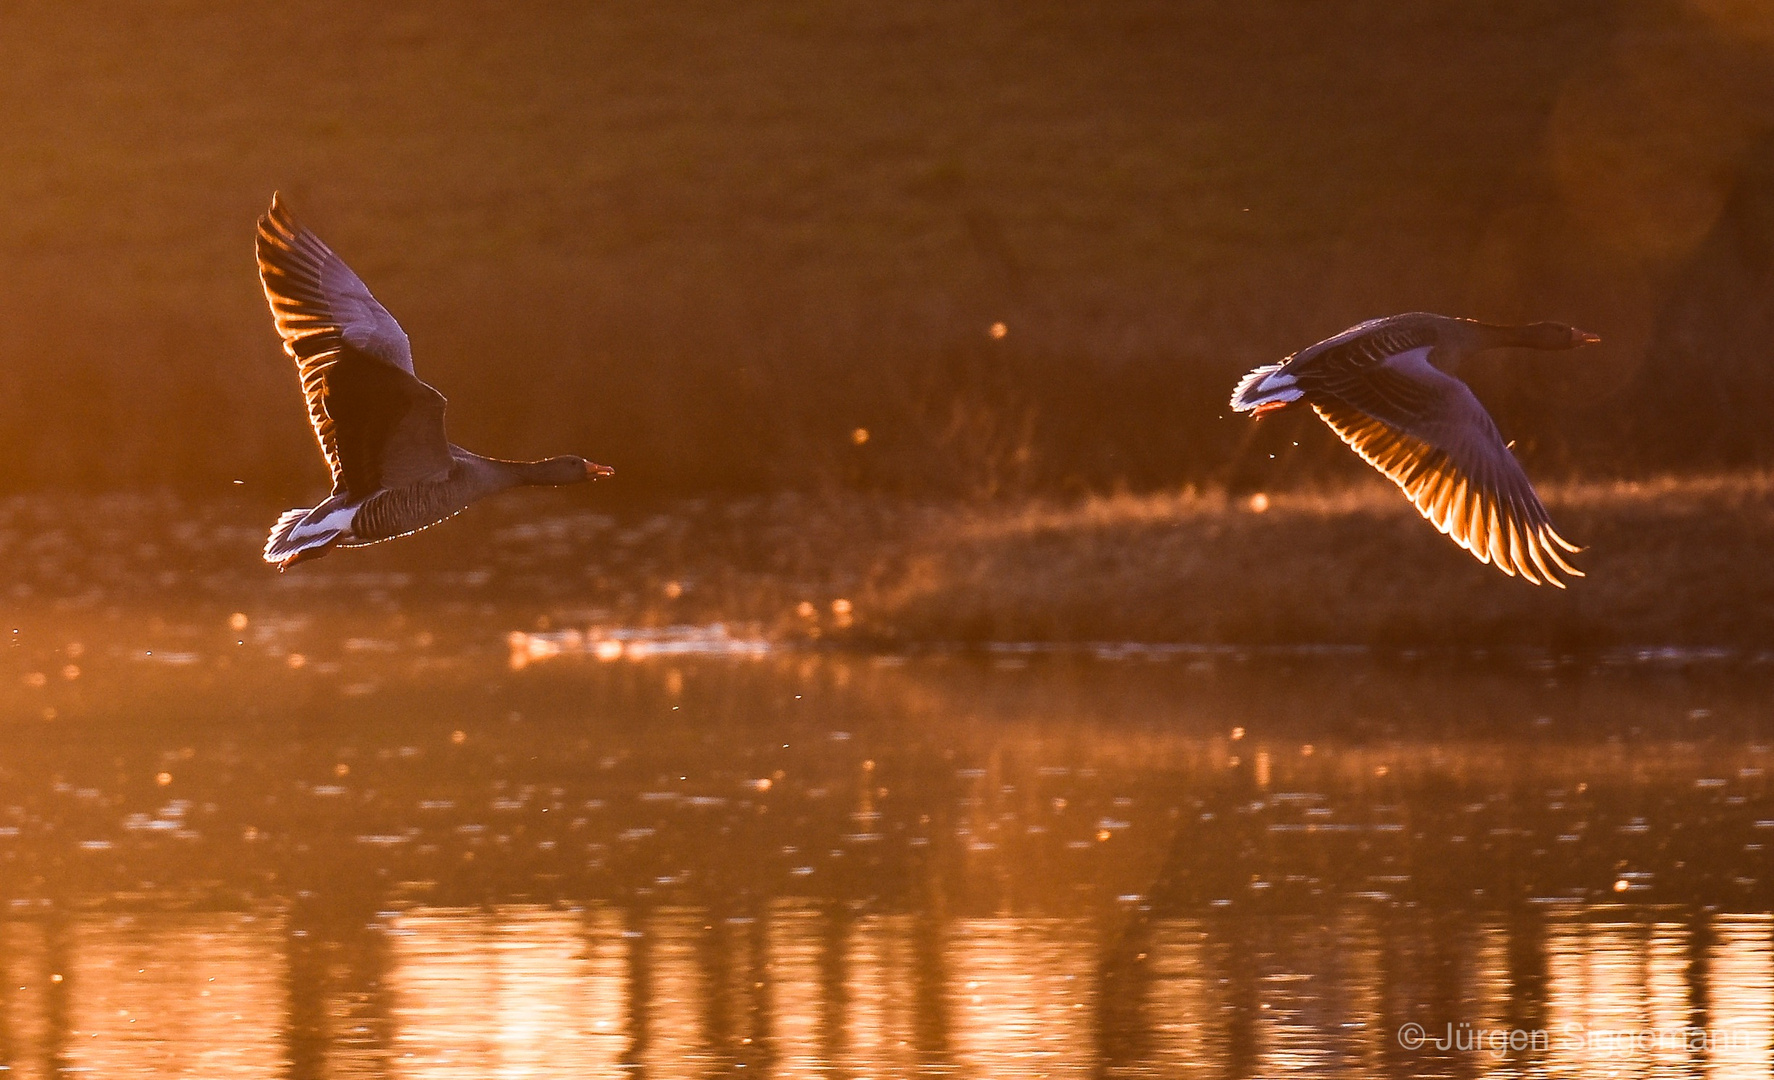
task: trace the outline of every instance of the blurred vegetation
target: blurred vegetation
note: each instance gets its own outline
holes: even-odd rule
[[[413,336],[420,373],[450,396],[456,441],[503,457],[575,450],[619,468],[611,497],[836,485],[923,496],[1282,484],[1360,465],[1307,417],[1254,427],[1223,409],[1234,376],[1365,317],[1418,308],[1503,320],[1558,318],[1602,333],[1605,347],[1572,356],[1497,356],[1469,373],[1536,476],[1767,465],[1774,450],[1762,419],[1774,401],[1774,8],[1739,0],[1450,0],[1446,3],[913,0],[898,4],[657,2],[69,3],[0,7],[0,488],[175,486],[213,492],[240,478],[271,499],[307,497],[324,478],[253,274],[251,227],[275,187],[366,279]]]
[[[1360,645],[1391,651],[1523,650],[1582,656],[1671,645],[1761,665],[1774,661],[1774,577],[1756,572],[1774,529],[1774,473],[1672,479],[1546,484],[1542,490],[1562,532],[1587,546],[1573,561],[1589,575],[1562,591],[1506,578],[1434,532],[1385,482],[1246,498],[1194,490],[973,504],[881,494],[780,494],[674,500],[611,509],[573,489],[492,498],[449,523],[391,544],[340,552],[280,575],[258,560],[265,529],[280,507],[257,497],[182,499],[168,493],[0,498],[0,592],[15,623],[43,628],[53,644],[67,619],[92,617],[118,637],[115,648],[187,651],[234,644],[229,615],[248,612],[256,625],[299,623],[332,643],[366,634],[362,621],[396,621],[412,632],[500,649],[506,632],[726,625],[735,636],[779,643],[889,650],[997,642],[1176,642],[1254,646]]]

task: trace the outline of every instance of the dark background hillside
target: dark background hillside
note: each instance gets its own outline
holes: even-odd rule
[[[266,495],[299,497],[323,478],[252,270],[251,227],[275,187],[366,279],[412,334],[422,374],[453,398],[452,434],[482,452],[513,456],[575,449],[619,467],[612,496],[844,484],[932,494],[1287,481],[1358,465],[1306,418],[1252,428],[1222,408],[1236,374],[1373,314],[1421,308],[1503,320],[1558,318],[1602,333],[1607,344],[1578,356],[1496,356],[1469,374],[1539,476],[1770,464],[1774,447],[1761,419],[1774,404],[1774,13],[1733,0],[1464,0],[1446,3],[919,0],[903,3],[445,3],[15,4],[0,8],[0,487],[171,485],[199,493],[241,479]]]

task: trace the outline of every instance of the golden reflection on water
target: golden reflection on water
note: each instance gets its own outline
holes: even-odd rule
[[[284,1022],[287,1008],[288,972],[281,920],[229,913],[209,914],[94,915],[76,920],[69,929],[65,981],[69,1015],[61,1071],[108,1077],[142,1075],[248,1078],[285,1076]]]
[[[1164,921],[1151,934],[1149,965],[1151,981],[1146,1011],[1151,1033],[1151,1061],[1163,1074],[1183,1078],[1212,1076],[1220,1071],[1217,1063],[1224,1059],[1226,1048],[1216,1015],[1219,994],[1209,957],[1210,931],[1198,920],[1182,919]]]
[[[843,1021],[845,1052],[855,1062],[856,1080],[871,1076],[886,1077],[904,1076],[915,1072],[918,1063],[916,1023],[917,987],[913,915],[864,916],[852,924],[845,959],[845,972]]]
[[[1720,1080],[1767,1080],[1774,1049],[1774,948],[1769,937],[1774,920],[1765,915],[1728,915],[1717,920],[1708,959],[1712,968],[1708,1012],[1708,1027],[1722,1036],[1712,1057],[1712,1075]]]
[[[826,1049],[820,1038],[825,1019],[822,1008],[821,965],[823,921],[818,911],[800,902],[783,900],[772,905],[769,912],[767,973],[770,981],[771,1026],[774,1048],[774,1075],[785,1080],[808,1080],[825,1075]]]
[[[1507,925],[1495,918],[1487,918],[1473,930],[1471,972],[1467,990],[1468,1006],[1475,1027],[1487,1030],[1506,1028],[1510,1024],[1509,1006],[1513,996],[1509,966],[1510,938]]]
[[[681,1080],[702,1075],[710,1055],[705,1028],[709,997],[709,980],[698,956],[698,943],[705,923],[701,912],[685,908],[660,909],[648,922],[638,946],[646,950],[646,1000],[635,1004],[637,1013],[644,1011],[644,1027],[637,1023],[638,1062],[648,1077],[660,1080]]]
[[[1550,1064],[1573,1075],[1607,1064],[1642,1076],[1668,1077],[1689,1076],[1701,1070],[1716,1078],[1766,1078],[1774,1036],[1774,1004],[1768,918],[1725,914],[1706,927],[1712,942],[1698,953],[1689,926],[1664,921],[1651,924],[1572,921],[1556,925],[1548,940]]]
[[[0,1048],[13,1076],[33,1080],[51,1075],[52,1065],[47,1052],[51,1044],[52,970],[46,931],[41,922],[0,923],[0,947],[4,947],[5,967],[0,976],[0,998],[4,1003],[3,1024],[0,1028],[4,1041]]]
[[[1093,945],[1087,927],[1067,920],[995,918],[959,920],[952,932],[947,954],[953,1050],[958,1065],[969,1075],[1083,1076],[1091,1074],[1095,994]]]
[[[393,1075],[421,1080],[479,1077],[519,1078],[553,1076],[564,1059],[597,1070],[614,1070],[626,1046],[620,967],[611,962],[621,956],[607,945],[615,928],[608,912],[580,913],[516,906],[493,913],[448,910],[408,912],[395,919],[389,930],[392,956],[388,978],[395,1024]]]
[[[205,730],[103,718],[29,730],[0,767],[0,1053],[10,1075],[380,1078],[555,1077],[1149,1077],[1517,1075],[1764,1076],[1774,1027],[1773,944],[1764,910],[1770,786],[1760,682],[1729,683],[1701,710],[1688,684],[1587,679],[1568,694],[1541,681],[1473,681],[1453,695],[1440,675],[1374,678],[1380,700],[1302,704],[1302,690],[1169,668],[996,673],[977,668],[824,667],[804,659],[793,670],[595,665],[560,683],[451,687],[412,706],[329,698]],[[1439,1032],[1549,1032],[1551,1043],[1515,1053],[1400,1045],[1406,1022]],[[1411,715],[1457,701],[1446,737],[1360,719],[1381,706]]]
[[[1678,923],[1659,921],[1642,931],[1649,939],[1645,946],[1643,1012],[1645,1026],[1654,1031],[1681,1031],[1695,1021],[1687,990],[1685,971],[1688,961],[1690,940],[1687,928]],[[1653,1075],[1679,1075],[1691,1065],[1685,1047],[1664,1040],[1650,1045],[1646,1055],[1648,1070]]]
[[[1391,1032],[1384,1030],[1382,994],[1385,986],[1385,973],[1380,950],[1380,935],[1371,911],[1358,909],[1343,913],[1337,921],[1335,935],[1325,944],[1340,951],[1339,976],[1334,991],[1344,1004],[1345,1014],[1343,1029],[1347,1036],[1346,1044],[1341,1047],[1343,1061],[1359,1074],[1373,1075],[1379,1072],[1391,1041]]]
[[[412,908],[380,919],[387,1054],[319,1054],[313,1075],[413,1078],[698,1077],[1100,1076],[1371,1075],[1472,1070],[1492,1074],[1766,1077],[1774,1022],[1774,945],[1767,916],[1722,915],[1696,922],[1626,922],[1578,913],[1553,915],[1539,925],[1490,917],[1456,925],[1441,917],[1400,921],[1357,906],[1329,920],[1158,919],[1143,933],[1132,999],[1138,1019],[1123,1048],[1106,1045],[1102,925],[1086,920],[1033,917],[956,918],[940,924],[914,914],[853,916],[842,909],[776,902],[758,917],[721,920],[688,906],[627,913],[611,907]],[[291,936],[282,917],[214,912],[17,920],[3,926],[6,991],[0,1037],[10,1075],[250,1077],[290,1076],[291,1012],[316,1004],[292,1000]],[[1531,1020],[1536,968],[1543,971],[1545,1048],[1506,1057],[1484,1049],[1400,1057],[1395,1030],[1408,1014],[1436,1034],[1445,1024],[1485,1033]],[[1524,940],[1542,952],[1524,959]]]
[[[1549,936],[1548,1027],[1553,1068],[1576,1071],[1590,1057],[1589,1042],[1596,1037],[1639,1028],[1646,981],[1644,942],[1638,926],[1576,921],[1556,925]]]

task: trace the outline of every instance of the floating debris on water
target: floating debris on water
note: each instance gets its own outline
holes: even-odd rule
[[[662,656],[717,656],[760,657],[773,651],[771,643],[757,636],[739,637],[731,633],[723,622],[704,626],[680,625],[657,628],[574,629],[536,632],[512,631],[507,639],[510,650],[509,666],[517,671],[539,661],[566,656],[591,656],[604,662],[625,659],[636,661]]]

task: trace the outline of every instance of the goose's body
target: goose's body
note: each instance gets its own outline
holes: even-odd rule
[[[444,427],[445,398],[415,375],[407,335],[348,266],[310,231],[296,224],[277,196],[259,222],[256,247],[261,280],[286,351],[297,363],[312,425],[333,478],[332,494],[316,507],[290,510],[281,516],[269,535],[263,558],[283,569],[338,547],[363,546],[415,532],[447,519],[487,495],[518,486],[576,484],[614,471],[573,456],[534,462],[513,462],[483,457],[448,442]]]
[[[1425,313],[1411,313],[1365,322],[1293,354],[1281,363],[1257,368],[1240,380],[1231,402],[1233,410],[1259,415],[1301,403],[1309,405],[1344,442],[1401,488],[1425,518],[1480,560],[1537,584],[1542,580],[1562,588],[1560,575],[1583,576],[1559,553],[1579,551],[1556,532],[1541,501],[1491,419],[1466,384],[1451,374],[1466,357],[1491,348],[1571,349],[1600,340],[1596,336],[1559,323],[1501,326]]]

